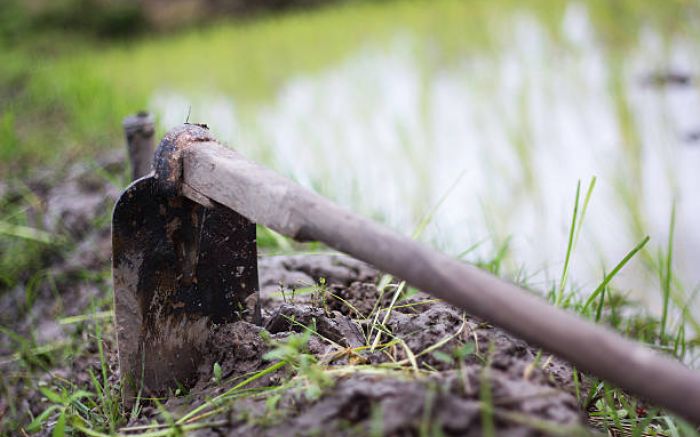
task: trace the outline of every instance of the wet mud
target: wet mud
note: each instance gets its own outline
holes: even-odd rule
[[[303,384],[280,391],[273,412],[269,407],[269,396],[253,396],[238,400],[220,418],[226,423],[220,427],[198,431],[198,435],[368,435],[482,435],[484,428],[484,407],[498,435],[547,435],[547,430],[579,432],[584,429],[585,417],[576,399],[571,366],[447,305],[421,293],[414,295],[393,312],[386,325],[392,338],[400,338],[406,345],[374,350],[365,347],[372,342],[370,323],[355,312],[356,308],[371,309],[381,294],[375,285],[379,274],[370,267],[341,255],[324,254],[262,258],[260,264],[264,314],[263,328],[243,321],[218,327],[210,340],[209,350],[200,369],[200,380],[187,396],[170,398],[165,405],[184,414],[193,407],[224,392],[247,376],[264,369],[271,363],[263,358],[274,344],[313,326],[315,331],[304,350],[334,377],[318,397],[308,395]],[[282,369],[245,386],[250,389],[284,384],[294,374]],[[314,293],[292,294],[323,281],[328,294],[325,303],[319,301],[323,288],[318,286]],[[214,380],[213,369],[216,362],[221,366],[221,379],[233,381],[222,385]],[[466,349],[463,357],[454,351]],[[408,349],[414,358],[411,366]],[[143,417],[132,424],[143,423]]]

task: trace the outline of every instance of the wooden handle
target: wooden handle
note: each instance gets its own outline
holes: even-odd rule
[[[195,201],[208,198],[227,206],[249,219],[295,239],[320,241],[335,249],[360,259],[468,312],[569,361],[578,368],[606,380],[672,411],[700,425],[700,373],[692,371],[680,363],[629,340],[606,328],[550,305],[540,297],[467,264],[462,263],[338,206],[318,195],[216,143],[206,142],[197,144],[184,150],[183,192]]]

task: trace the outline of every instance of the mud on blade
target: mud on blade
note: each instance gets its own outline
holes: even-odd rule
[[[123,399],[128,403],[137,395],[156,395],[170,388],[191,383],[211,326],[243,319],[257,322],[260,316],[257,301],[258,281],[255,225],[234,211],[215,203],[209,209],[184,197],[163,194],[155,177],[149,176],[138,180],[128,187],[115,205],[112,226],[114,298]]]

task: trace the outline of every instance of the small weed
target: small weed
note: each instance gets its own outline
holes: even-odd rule
[[[222,381],[222,370],[221,365],[217,362],[215,362],[213,366],[213,378],[216,384],[220,385]]]
[[[75,416],[79,418],[81,413],[89,412],[89,408],[82,401],[91,398],[95,394],[80,390],[70,393],[65,388],[58,392],[46,387],[40,387],[39,390],[47,399],[50,405],[29,424],[26,431],[33,432],[37,432],[45,423],[51,428],[53,437],[63,437],[66,433],[66,426],[67,420]]]
[[[596,178],[592,177],[588,187],[581,211],[579,212],[579,202],[581,186],[580,180],[577,184],[574,206],[566,251],[566,254],[558,289],[554,302],[555,306],[562,306],[564,298],[564,292],[569,275],[571,259],[575,249],[583,222],[596,182]]]

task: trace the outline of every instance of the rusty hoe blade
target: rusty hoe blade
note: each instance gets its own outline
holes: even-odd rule
[[[183,148],[210,139],[207,129],[193,125],[187,125],[168,134],[159,145],[154,162],[155,173],[137,180],[126,189],[115,205],[112,226],[114,298],[123,399],[129,405],[137,395],[158,395],[179,384],[186,386],[191,384],[212,325],[231,322],[243,319],[259,323],[260,309],[257,300],[258,281],[255,225],[234,211],[212,201],[203,206],[181,195],[180,184],[182,169],[180,154]]]

